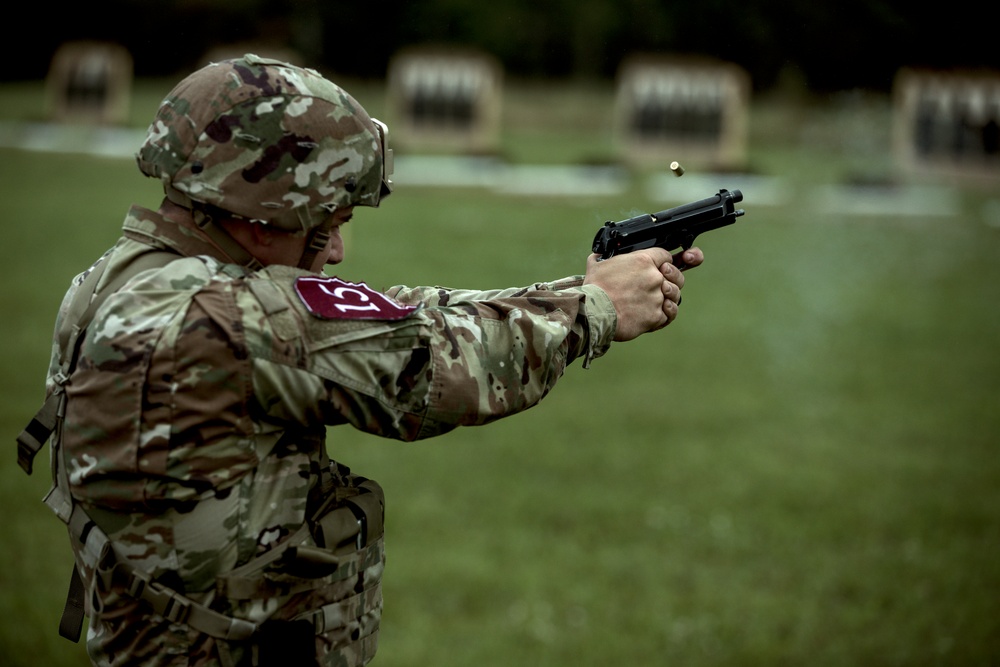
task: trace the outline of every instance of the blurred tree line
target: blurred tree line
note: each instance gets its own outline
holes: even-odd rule
[[[757,90],[772,88],[788,73],[816,92],[858,88],[888,90],[899,67],[982,68],[1000,66],[994,38],[1000,11],[996,4],[959,0],[945,4],[899,0],[818,0],[699,0],[693,3],[667,0],[399,0],[354,3],[317,0],[106,0],[99,3],[75,3],[55,10],[46,3],[20,3],[8,13],[9,37],[0,46],[8,62],[4,79],[43,78],[57,46],[68,39],[110,39],[127,47],[134,57],[136,76],[176,75],[197,67],[211,48],[252,41],[296,50],[306,62],[331,75],[373,78],[384,77],[391,57],[402,47],[432,43],[477,47],[497,56],[511,77],[612,78],[624,56],[638,52],[711,56],[746,67]]]

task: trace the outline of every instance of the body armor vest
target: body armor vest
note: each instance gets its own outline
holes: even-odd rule
[[[84,615],[102,614],[100,598],[86,591],[115,589],[131,599],[143,601],[153,612],[169,622],[183,624],[216,640],[219,664],[233,665],[236,659],[256,665],[366,664],[375,654],[381,611],[381,577],[384,561],[383,537],[384,497],[379,485],[326,458],[322,436],[316,444],[327,463],[309,498],[307,518],[300,529],[263,554],[217,576],[210,604],[203,604],[133,565],[102,527],[100,513],[87,510],[71,496],[60,440],[68,386],[71,382],[87,326],[105,298],[142,271],[162,267],[181,256],[165,251],[152,251],[138,256],[118,277],[101,285],[101,275],[109,262],[107,256],[96,264],[78,287],[58,333],[61,366],[45,404],[18,438],[18,463],[30,475],[35,454],[51,439],[52,487],[44,502],[67,524],[77,559],[59,631],[62,636],[78,642]],[[277,599],[295,600],[297,604],[278,606],[266,620],[256,622],[231,613],[255,602]],[[287,435],[300,437],[304,434],[290,430]]]

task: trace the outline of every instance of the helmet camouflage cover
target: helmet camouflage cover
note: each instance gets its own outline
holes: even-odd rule
[[[199,203],[214,206],[244,218],[268,223],[287,231],[308,230],[319,226],[334,210],[354,205],[375,206],[390,192],[391,152],[387,150],[387,130],[381,122],[372,119],[352,96],[314,71],[249,54],[241,58],[212,64],[186,77],[164,99],[136,157],[141,172],[162,181],[168,197],[183,204]]]

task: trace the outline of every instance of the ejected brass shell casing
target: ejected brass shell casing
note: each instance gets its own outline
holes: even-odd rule
[[[670,163],[670,168],[677,177],[682,176],[685,172],[684,168],[678,161],[674,161]]]

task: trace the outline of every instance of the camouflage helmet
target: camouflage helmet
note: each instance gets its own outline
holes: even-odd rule
[[[351,95],[314,71],[249,54],[242,58],[210,64],[185,78],[164,99],[136,157],[142,173],[161,180],[169,199],[187,206],[208,205],[246,219],[266,223],[290,232],[320,228],[333,210],[350,206],[377,206],[390,191],[391,153],[387,148],[387,128],[371,117]]]

